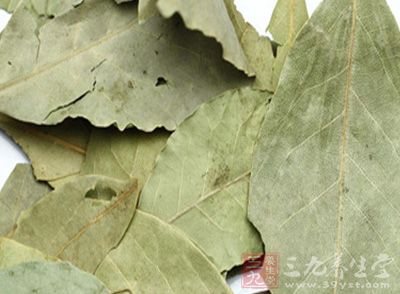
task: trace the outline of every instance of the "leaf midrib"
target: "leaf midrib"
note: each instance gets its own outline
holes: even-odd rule
[[[0,92],[12,87],[16,86],[33,78],[54,68],[61,64],[70,60],[77,56],[86,52],[100,45],[109,41],[130,30],[132,26],[134,26],[137,22],[137,17],[132,20],[118,30],[111,33],[107,34],[101,38],[96,41],[91,43],[88,45],[77,50],[73,50],[72,52],[57,60],[51,63],[46,64],[38,69],[35,69],[28,74],[23,75],[20,77],[9,81],[0,85]]]
[[[350,42],[348,50],[347,63],[348,72],[347,73],[344,96],[343,115],[343,120],[341,132],[340,155],[339,178],[339,185],[337,210],[336,231],[335,254],[336,258],[335,267],[335,282],[339,282],[339,275],[341,254],[342,236],[343,199],[345,191],[345,170],[348,141],[349,117],[349,101],[353,74],[352,67],[354,57],[356,22],[357,0],[352,0],[352,24],[350,36]],[[337,294],[337,287],[333,287],[333,293]]]
[[[127,198],[131,197],[137,190],[137,182],[135,181],[128,190],[121,193],[119,197],[116,201],[99,212],[95,217],[90,220],[78,230],[78,232],[73,235],[67,242],[65,242],[57,252],[55,256],[59,258],[69,246],[77,240],[87,231],[94,225],[98,223],[105,217],[109,215],[113,210],[121,205]],[[133,197],[137,198],[134,194]]]
[[[223,184],[219,187],[202,196],[196,201],[181,211],[177,213],[166,222],[170,224],[171,224],[184,215],[190,211],[195,208],[200,204],[211,197],[212,197],[220,192],[225,190],[233,185],[250,176],[250,171],[246,171],[246,172],[240,175],[232,180],[227,182]]]

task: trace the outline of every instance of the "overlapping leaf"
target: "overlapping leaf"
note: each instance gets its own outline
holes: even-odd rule
[[[63,1],[57,0],[0,0],[0,9],[3,9],[13,14],[19,3],[24,1],[26,6],[33,11],[35,11],[38,15],[43,16],[55,16],[63,14],[75,7],[81,4],[85,0],[61,0]]]
[[[353,288],[335,286],[334,289],[287,288],[285,283],[294,282],[321,283],[327,280],[340,283],[367,283],[384,282],[390,285],[389,293],[397,293],[400,289],[397,280],[400,275],[398,241],[400,217],[400,199],[398,195],[400,180],[400,132],[396,125],[400,124],[400,35],[397,25],[384,0],[326,0],[318,9],[300,34],[286,63],[282,80],[271,105],[261,132],[261,142],[255,156],[252,175],[249,217],[260,231],[266,244],[266,250],[279,253],[284,265],[288,259],[293,269],[284,269],[288,274],[281,275],[281,286],[273,293],[355,293]],[[316,258],[323,276],[310,272],[305,274],[302,269]],[[364,274],[356,276],[353,265],[363,261],[365,266]],[[373,293],[388,293],[386,288],[377,288]]]
[[[259,88],[265,90],[274,91],[273,77],[274,75],[274,59],[273,52],[270,40],[265,37],[261,37],[253,27],[245,21],[241,14],[237,10],[233,0],[207,0],[203,1],[191,0],[141,0],[139,3],[139,18],[142,22],[159,12],[165,17],[168,18],[177,13],[182,17],[185,24],[189,29],[201,31],[206,36],[212,37],[220,43],[223,49],[223,58],[228,61],[251,76],[256,75],[255,85]]]
[[[169,136],[169,133],[161,130],[155,131],[150,134],[145,133],[134,130],[128,130],[122,133],[114,129],[108,129],[104,130],[93,130],[88,147],[87,155],[81,170],[81,174],[91,175],[89,174],[102,175],[123,180],[137,179],[139,189],[141,189],[153,170],[156,159],[161,151],[164,147]]]
[[[135,216],[133,222],[120,245],[108,255],[98,268],[95,275],[106,284],[111,291],[116,291],[122,289],[128,289],[133,293],[164,293],[168,294],[205,293],[231,293],[225,282],[216,269],[197,247],[183,234],[161,220],[138,210]]]
[[[272,36],[277,45],[276,52],[276,58],[274,61],[274,69],[272,85],[274,89],[277,87],[281,72],[285,61],[298,33],[308,19],[308,14],[305,0],[278,0],[272,16],[267,30]]]
[[[13,240],[5,238],[0,238],[0,271],[10,267],[13,267],[19,264],[28,262],[37,261],[55,261],[55,258],[48,256],[37,250],[19,243]]]
[[[140,182],[138,187],[142,187],[153,169],[156,158],[165,145],[169,132],[158,130],[151,133],[146,133],[135,130],[128,130],[122,133],[113,128],[101,129],[92,128],[80,120],[68,121],[60,125],[49,127],[41,127],[19,122],[5,116],[0,116],[0,128],[4,130],[20,145],[31,160],[37,180],[49,181],[50,186],[58,187],[82,175],[103,175],[123,180],[136,179]]]
[[[80,172],[86,153],[86,149],[90,135],[91,129],[88,125],[81,121],[69,121],[55,127],[42,127],[20,122],[0,114],[0,128],[6,132],[16,143],[20,145],[31,161],[35,175],[38,180],[48,181],[52,181],[76,174]]]
[[[268,251],[278,253],[280,261],[280,286],[274,293],[354,294],[351,284],[371,285],[374,293],[400,292],[399,245],[400,200],[396,196],[400,186],[400,132],[396,127],[400,120],[400,32],[384,0],[325,0],[309,23],[304,0],[278,0],[268,29],[274,40],[261,36],[244,19],[231,0],[65,0],[0,0],[0,7],[14,13],[0,40],[0,125],[24,150],[31,160],[36,179],[48,182],[55,190],[35,180],[29,165],[18,165],[0,195],[0,235],[12,238],[0,238],[0,292],[15,293],[111,293],[99,280],[67,263],[46,261],[63,259],[98,277],[115,293],[231,293],[220,274],[243,262],[242,254],[263,252],[262,241],[255,227],[259,229]],[[250,87],[276,92],[269,107],[270,95]],[[177,131],[171,135],[165,131],[153,131],[159,127]],[[139,212],[135,214],[139,194],[143,187]]]
[[[15,228],[17,220],[21,213],[29,208],[33,205],[50,191],[50,188],[45,184],[37,182],[34,178],[31,166],[27,164],[20,164],[15,167],[0,193],[0,236],[6,236],[12,233]]]
[[[262,244],[256,231],[247,220],[248,185],[253,149],[270,95],[247,88],[240,90],[228,91],[211,102],[204,105],[172,134],[165,149],[161,154],[153,174],[147,183],[141,195],[140,208],[183,230],[211,259],[220,271],[228,270],[235,265],[242,263],[242,253],[247,252],[262,252]]]
[[[82,176],[66,184],[45,196],[34,206],[23,213],[18,221],[16,230],[12,238],[19,242],[37,249],[49,255],[70,261],[86,271],[93,272],[109,251],[117,245],[123,237],[135,211],[137,198],[137,182],[125,182],[102,176]]]
[[[187,30],[177,17],[167,20],[157,16],[152,18],[144,25],[138,25],[136,3],[117,4],[111,0],[87,0],[77,7],[53,19],[39,20],[36,14],[24,5],[20,5],[2,35],[0,43],[0,62],[2,69],[0,76],[0,111],[19,120],[40,124],[56,124],[68,117],[83,117],[89,120],[93,125],[102,127],[114,124],[121,130],[132,125],[147,131],[161,126],[172,130],[198,107],[201,103],[226,90],[250,82],[245,76],[222,59],[218,45],[214,40],[206,38],[200,33]]]
[[[254,75],[254,70],[248,61],[245,53],[242,47],[241,41],[238,37],[223,0],[205,0],[201,1],[191,0],[157,0],[157,6],[162,15],[167,18],[172,17],[175,13],[179,13],[188,28],[192,30],[199,30],[205,35],[216,39],[223,46],[223,55],[225,59],[235,65],[238,69],[242,70],[249,75]]]
[[[0,270],[0,288],[3,293],[32,293],[51,294],[55,293],[62,294],[86,294],[90,293],[103,294],[110,294],[110,292],[98,279],[91,275],[82,271],[68,263],[50,262],[43,262],[35,261],[33,262],[23,263],[11,268]]]

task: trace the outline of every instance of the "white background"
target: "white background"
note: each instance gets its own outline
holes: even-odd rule
[[[276,0],[234,0],[237,6],[244,16],[260,33],[264,34],[272,13]],[[17,163],[28,162],[27,158],[25,156],[15,144],[11,141],[0,131],[0,189]],[[400,0],[387,0],[387,1],[396,17],[399,24],[400,22]],[[10,15],[0,9],[0,31],[5,27],[10,17]],[[306,0],[310,16],[322,0]]]
[[[234,0],[237,6],[247,20],[262,34],[264,34],[276,2],[275,0]],[[21,163],[28,162],[28,160],[18,147],[0,131],[0,189],[17,163]],[[400,22],[400,0],[387,0],[387,1],[396,17],[399,24]],[[237,276],[229,281],[231,285],[237,294],[252,293],[249,291],[242,290],[240,286],[240,276]],[[5,27],[10,17],[6,12],[0,10],[0,31]],[[322,0],[306,0],[308,7],[310,16],[312,13]]]

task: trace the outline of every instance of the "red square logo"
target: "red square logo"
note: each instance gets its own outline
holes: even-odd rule
[[[279,254],[275,253],[259,254],[254,253],[252,254],[244,254],[243,257],[244,263],[242,269],[242,280],[241,282],[242,288],[265,289],[265,290],[270,289],[278,288],[279,284]]]

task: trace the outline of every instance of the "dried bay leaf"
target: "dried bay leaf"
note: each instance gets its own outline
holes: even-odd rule
[[[86,154],[86,148],[90,134],[91,128],[85,123],[79,120],[67,121],[60,125],[53,127],[36,126],[29,124],[20,122],[6,116],[0,114],[0,128],[4,130],[16,143],[20,145],[31,161],[37,180],[52,181],[79,173]]]
[[[20,2],[24,1],[26,6],[31,10],[36,13],[40,16],[57,16],[67,12],[68,11],[81,4],[85,0],[61,0],[63,1],[57,0],[0,0],[0,9],[3,9],[10,13],[14,12]]]
[[[134,0],[113,0],[118,4],[129,2]]]
[[[56,259],[52,257],[48,256],[36,249],[29,247],[10,239],[4,238],[0,238],[0,270],[11,267],[15,266],[22,263],[36,261],[55,261]]]
[[[0,128],[6,131],[22,148],[32,162],[36,177],[40,180],[48,181],[51,186],[57,188],[81,175],[102,175],[124,180],[136,178],[140,187],[142,187],[153,169],[156,158],[163,148],[170,133],[162,130],[156,130],[151,133],[147,133],[132,129],[120,132],[114,128],[102,129],[92,128],[83,121],[75,120],[69,120],[57,126],[37,126],[20,122],[0,114]]]
[[[124,239],[119,246],[108,254],[97,270],[95,274],[112,292],[121,289],[128,289],[133,293],[202,293],[231,293],[224,280],[217,270],[196,246],[183,234],[158,218],[138,210],[130,227]]]
[[[165,145],[170,133],[163,130],[156,130],[151,133],[147,133],[132,129],[121,132],[113,128],[103,129],[99,129],[93,128],[89,141],[84,162],[82,164],[80,173],[77,175],[72,175],[49,183],[54,187],[60,187],[66,183],[84,175],[101,175],[122,180],[134,179],[138,181],[138,189],[140,191],[153,170],[156,159]]]
[[[237,10],[233,0],[207,0],[203,1],[191,0],[139,0],[139,20],[143,22],[152,16],[160,12],[164,17],[168,18],[177,13],[182,17],[186,25],[189,29],[201,31],[206,36],[212,37],[220,43],[223,49],[223,55],[224,59],[230,62],[238,68],[250,76],[256,76],[255,85],[259,89],[271,91],[275,89],[273,84],[274,68],[273,70],[274,59],[272,47],[270,40],[266,37],[260,36],[256,30],[248,23],[244,19],[240,12]]]
[[[160,12],[164,17],[168,18],[177,13],[181,16],[187,27],[192,30],[199,30],[206,36],[214,38],[220,43],[223,49],[223,55],[224,59],[230,62],[245,73],[250,76],[254,75],[254,71],[252,67],[249,63],[246,56],[229,15],[227,9],[223,0],[204,0],[200,1],[194,0],[157,0],[157,6]]]
[[[307,275],[300,273],[299,277],[280,276],[280,288],[273,293],[355,293],[353,288],[335,289],[286,288],[284,283],[321,283],[325,281],[370,283],[381,282],[389,284],[391,288],[374,288],[373,293],[398,293],[400,289],[398,279],[400,275],[398,241],[400,217],[400,200],[398,196],[400,173],[399,155],[400,145],[399,117],[400,109],[400,34],[396,22],[384,0],[326,0],[316,11],[301,32],[286,62],[281,82],[266,117],[261,133],[259,146],[255,155],[251,183],[249,217],[261,233],[268,252],[279,252],[283,265],[290,256],[292,265],[297,268],[307,264],[315,256],[327,270],[325,277],[319,277],[311,273]],[[354,269],[350,268],[352,261],[358,262],[363,258],[367,261],[366,275],[356,278]],[[383,267],[388,274],[386,279],[378,279],[380,272],[374,265]]]
[[[164,147],[169,136],[168,132],[160,130],[153,131],[152,133],[146,133],[135,130],[127,130],[122,133],[114,129],[107,129],[105,130],[95,129],[92,133],[88,147],[87,155],[82,167],[81,173],[87,175],[91,174],[107,176],[123,180],[136,179],[138,182],[139,189],[141,189],[153,170],[156,159],[159,154]]]
[[[204,104],[195,114],[184,122],[171,136],[164,151],[160,155],[153,173],[143,190],[139,206],[144,211],[150,213],[183,230],[193,242],[207,254],[221,272],[242,263],[242,253],[247,252],[262,252],[262,243],[257,232],[247,220],[248,185],[253,149],[265,112],[269,94],[246,88],[226,92],[209,103]]]
[[[272,15],[267,31],[271,33],[275,42],[282,46],[288,43],[294,44],[293,43],[298,32],[300,31],[304,24],[308,19],[308,15],[307,8],[305,0],[278,0]]]
[[[6,10],[7,12],[12,13],[17,5],[20,1],[21,0],[0,0],[0,9]]]
[[[145,22],[152,17],[158,14],[159,13],[156,5],[158,0],[139,0],[138,7],[138,15],[139,23],[141,23],[141,24]]]
[[[277,87],[281,72],[288,53],[292,46],[298,33],[301,29],[308,19],[308,14],[305,0],[278,0],[270,21],[267,31],[270,32],[274,40],[277,44],[277,52],[274,64],[273,89]]]
[[[137,183],[121,181],[106,177],[98,176],[83,176],[66,184],[45,196],[34,206],[22,214],[18,221],[16,230],[12,238],[19,242],[37,249],[49,255],[70,261],[80,268],[92,273],[109,251],[117,245],[122,238],[133,216],[136,207],[137,195]]]
[[[110,291],[96,278],[90,274],[82,271],[68,263],[54,262],[43,262],[35,261],[17,265],[17,266],[0,271],[0,288],[3,293],[23,294],[28,293],[53,294],[55,293],[60,294],[86,294],[90,293],[97,294],[110,294]]]
[[[248,61],[254,69],[256,76],[254,83],[254,87],[261,90],[267,90],[270,92],[275,92],[275,85],[273,84],[274,70],[274,61],[275,59],[270,39],[259,35],[255,28],[245,21],[241,13],[237,10],[233,0],[224,0],[226,7],[236,31],[237,36],[241,42],[244,51],[247,57]]]
[[[10,234],[15,227],[18,218],[21,213],[36,203],[40,199],[50,191],[50,188],[45,184],[37,182],[34,178],[31,166],[27,164],[18,164],[11,174],[0,193],[0,236],[6,236]]]
[[[221,59],[220,49],[214,40],[206,38],[200,33],[187,30],[177,17],[167,20],[157,16],[152,18],[144,25],[138,25],[136,3],[117,4],[111,0],[87,0],[77,7],[60,16],[39,24],[36,15],[25,6],[20,5],[2,34],[0,45],[0,62],[4,67],[0,74],[0,111],[16,119],[38,124],[56,124],[68,117],[85,117],[95,126],[103,127],[115,124],[121,130],[132,125],[147,132],[161,126],[172,130],[202,103],[223,91],[251,82],[243,74]]]

